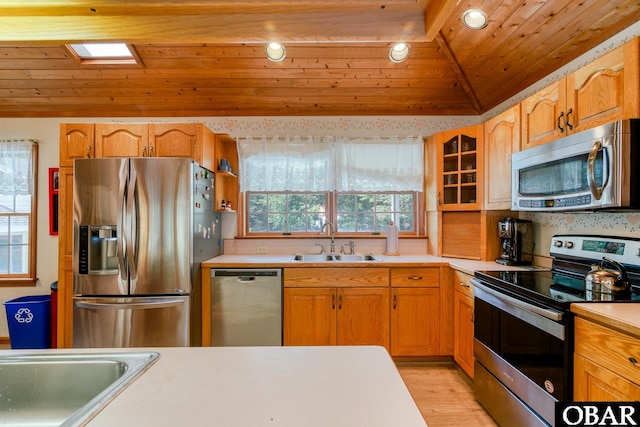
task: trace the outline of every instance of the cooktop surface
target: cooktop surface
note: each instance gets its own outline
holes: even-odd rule
[[[605,295],[586,291],[584,277],[574,277],[549,271],[476,271],[474,275],[489,285],[515,297],[527,297],[543,304],[565,309],[573,302],[625,302],[635,301],[640,302],[640,291],[633,287],[631,291]]]

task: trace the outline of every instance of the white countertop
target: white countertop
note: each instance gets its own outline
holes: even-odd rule
[[[88,423],[89,427],[108,426],[225,426],[352,427],[427,426],[385,348],[372,346],[334,346],[330,347],[218,347],[146,349],[160,352],[160,359],[131,384]]]
[[[237,254],[227,255],[223,254],[203,262],[203,267],[210,268],[237,268],[241,266],[248,268],[263,267],[299,267],[312,265],[316,266],[337,267],[343,266],[364,265],[371,267],[380,266],[408,265],[425,266],[431,265],[438,266],[448,266],[472,275],[475,270],[492,270],[496,271],[509,270],[521,270],[523,267],[507,266],[491,261],[483,261],[464,259],[440,257],[422,254],[391,256],[379,254],[372,254],[381,260],[353,263],[339,263],[331,262],[315,263],[295,261],[290,261],[291,254],[284,255]]]

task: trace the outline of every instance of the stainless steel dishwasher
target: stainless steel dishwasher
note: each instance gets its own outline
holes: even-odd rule
[[[281,269],[213,269],[211,273],[211,346],[282,346],[282,318],[283,306]]]

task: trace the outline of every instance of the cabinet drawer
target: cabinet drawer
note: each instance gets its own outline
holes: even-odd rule
[[[473,286],[471,282],[472,276],[468,274],[461,272],[457,270],[454,270],[454,281],[455,279],[454,287],[455,291],[461,292],[463,294],[473,299]]]
[[[389,287],[389,268],[375,267],[352,268],[348,267],[328,268],[317,268],[285,268],[283,274],[283,279],[284,287]]]
[[[439,267],[417,268],[408,267],[406,268],[398,267],[398,268],[391,268],[391,286],[396,287],[439,287]]]
[[[640,340],[636,337],[614,330],[576,316],[575,321],[575,352],[596,363],[622,376],[636,384],[640,384],[640,367],[634,365],[628,358],[635,358],[640,364]]]

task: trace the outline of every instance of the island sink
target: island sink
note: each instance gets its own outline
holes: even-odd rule
[[[153,352],[134,352],[130,353],[93,353],[73,354],[37,353],[0,356],[0,418],[2,426],[72,426],[81,425],[92,417],[131,382],[157,360],[160,354]]]

